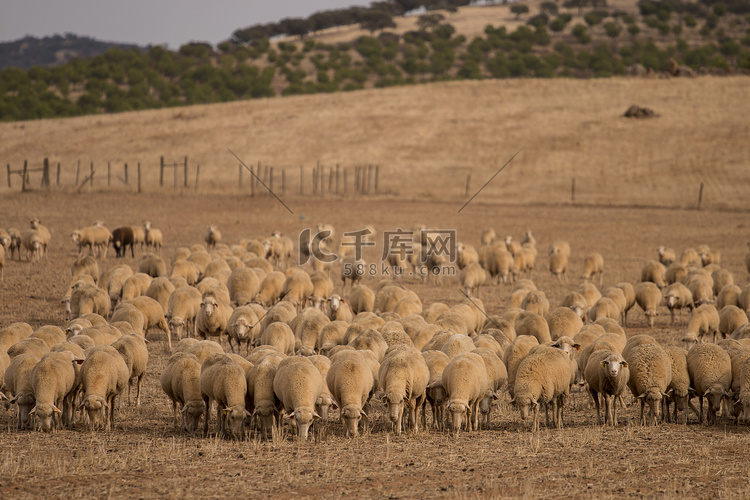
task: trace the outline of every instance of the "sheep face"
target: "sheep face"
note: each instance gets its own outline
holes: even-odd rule
[[[251,324],[250,326],[245,318],[239,318],[234,325],[234,333],[238,340],[239,341],[246,340],[250,331]]]
[[[55,416],[63,413],[54,404],[46,404],[44,405],[37,405],[31,410],[30,415],[34,415],[36,417],[37,427],[44,432],[49,432],[52,430],[55,423]]]
[[[274,424],[274,416],[275,414],[273,406],[269,404],[266,404],[255,408],[253,416],[257,417],[260,423],[263,432],[270,432]]]
[[[20,394],[10,400],[10,404],[16,404],[18,408],[18,430],[31,429],[31,410],[35,403],[35,398],[30,394]]]
[[[714,422],[716,414],[720,409],[722,400],[727,394],[721,385],[716,384],[707,389],[703,395],[708,401],[708,415],[710,424]]]
[[[652,309],[648,309],[650,310],[645,311],[645,315],[648,321],[650,329],[654,327],[654,324],[655,318],[657,314],[656,310]]]
[[[367,418],[366,413],[360,408],[355,405],[349,405],[341,409],[341,421],[344,428],[346,437],[358,437],[358,424],[362,417]]]
[[[622,368],[628,366],[627,362],[619,356],[615,355],[611,355],[602,361],[601,365],[605,370],[608,376],[613,379],[618,377],[620,373]]]
[[[689,351],[696,343],[698,343],[697,339],[695,335],[685,335],[681,340],[684,344],[684,348]]]
[[[182,409],[182,429],[187,432],[195,432],[198,430],[200,421],[204,411],[204,403],[197,401],[186,404]]]
[[[325,423],[328,419],[328,413],[333,404],[332,397],[326,394],[322,394],[316,401],[315,406],[316,410],[319,414]]]
[[[203,308],[205,316],[210,318],[214,311],[218,305],[217,301],[212,297],[208,297],[203,300],[201,304],[201,308]]]
[[[329,300],[329,306],[332,312],[334,312],[338,311],[341,305],[342,300],[340,296],[336,295],[332,295]]]
[[[487,390],[484,396],[480,401],[479,405],[479,409],[480,413],[483,417],[487,423],[489,423],[489,419],[492,408],[498,398],[494,391],[490,390]]]
[[[241,439],[244,434],[244,424],[245,418],[250,414],[245,410],[244,406],[236,406],[223,409],[224,427],[225,431],[235,439]]]
[[[185,319],[178,317],[170,317],[169,320],[168,325],[172,335],[179,339],[184,339],[187,335],[187,323]]]
[[[456,402],[454,401],[448,405],[448,412],[451,423],[452,432],[456,433],[459,432],[464,422],[464,417],[468,421],[471,414],[471,410],[468,405],[461,402]]]
[[[390,393],[384,396],[383,401],[386,404],[389,417],[397,435],[400,435],[401,431],[401,423],[403,414],[407,401],[406,397],[398,394]]]
[[[516,405],[520,412],[521,419],[525,421],[530,415],[531,411],[538,412],[538,403],[535,398],[529,397],[525,397],[517,395],[512,402]]]
[[[296,425],[298,433],[298,438],[302,440],[306,440],[308,436],[308,432],[313,420],[317,420],[321,418],[314,410],[307,408],[298,408],[289,415],[284,416],[286,419],[293,420]]]
[[[654,425],[657,425],[661,414],[661,403],[663,395],[657,388],[653,388],[637,397],[640,399],[641,403],[642,425],[646,423],[645,418],[643,415],[644,405],[648,405],[650,413],[651,421]]]
[[[666,306],[670,309],[674,308],[677,304],[679,298],[675,296],[670,294],[670,295],[665,296],[665,300]]]
[[[90,426],[90,430],[99,429],[105,427],[105,414],[110,411],[110,409],[104,398],[100,396],[87,396],[81,406],[85,409],[89,418]]]

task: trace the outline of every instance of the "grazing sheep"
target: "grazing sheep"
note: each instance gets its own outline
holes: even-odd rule
[[[350,291],[348,299],[353,314],[356,315],[362,312],[371,312],[375,310],[375,306],[376,294],[371,288],[365,285],[355,285]]]
[[[226,284],[232,304],[236,306],[243,306],[251,303],[259,292],[261,285],[257,275],[252,269],[245,267],[239,267],[234,270],[230,274]]]
[[[484,265],[495,285],[502,279],[503,284],[507,284],[512,279],[511,272],[514,267],[514,257],[503,244],[496,244],[489,248],[485,256]]]
[[[695,308],[688,322],[686,330],[686,337],[690,337],[695,340],[699,340],[703,342],[703,338],[708,334],[712,334],[712,341],[716,343],[716,337],[718,333],[718,329],[720,320],[719,313],[713,305],[705,304]]]
[[[581,278],[585,280],[593,280],[595,275],[599,275],[599,285],[601,286],[603,280],[604,262],[602,255],[596,252],[588,255],[584,261],[584,269]]]
[[[651,282],[657,285],[660,289],[666,287],[667,283],[665,278],[666,268],[663,264],[655,260],[649,260],[644,265],[641,271],[641,282]]]
[[[356,356],[341,357],[331,364],[326,376],[327,385],[333,398],[340,410],[340,419],[344,429],[346,437],[356,437],[358,433],[358,425],[361,418],[369,418],[363,409],[373,391],[374,383],[373,374],[364,359],[358,352]]]
[[[90,256],[85,256],[77,259],[71,266],[71,276],[75,278],[83,278],[87,276],[91,278],[94,284],[97,284],[99,279],[99,267],[96,260]]]
[[[22,232],[21,237],[21,248],[25,251],[26,261],[35,262],[39,261],[44,254],[44,241],[42,236],[37,230],[31,229],[27,229]]]
[[[475,262],[471,262],[462,269],[459,275],[460,282],[469,297],[478,296],[480,286],[484,284],[486,277],[485,270]]]
[[[586,314],[589,308],[586,298],[581,293],[575,292],[570,292],[563,299],[559,306],[569,308],[577,314],[582,321],[586,321]]]
[[[321,355],[315,355],[307,357],[319,371],[323,380],[323,391],[317,399],[315,403],[315,411],[319,414],[324,425],[328,422],[329,409],[337,409],[338,407],[333,398],[331,392],[326,384],[326,380],[327,374],[331,366],[331,360],[325,356]]]
[[[603,296],[595,303],[587,313],[589,321],[594,322],[602,318],[610,318],[614,320],[619,320],[621,316],[621,309],[610,297]]]
[[[267,345],[275,347],[280,352],[287,355],[293,355],[295,348],[295,337],[293,332],[289,326],[285,323],[280,322],[276,322],[271,324],[262,332],[260,340],[260,345]]]
[[[153,228],[150,221],[146,221],[143,226],[144,230],[144,239],[146,246],[147,250],[152,250],[158,255],[160,255],[161,248],[163,244],[163,238],[162,231],[158,229]]]
[[[186,260],[178,260],[173,263],[170,278],[171,279],[182,276],[188,285],[194,285],[198,282],[200,275],[200,271],[197,265],[193,262]]]
[[[134,235],[133,228],[129,226],[122,227],[119,227],[113,230],[112,233],[111,241],[116,253],[116,258],[124,257],[128,246],[130,247],[131,253],[131,257],[134,257],[134,247],[136,243]]]
[[[166,334],[169,348],[171,351],[171,339],[169,327],[166,320],[162,306],[155,300],[150,297],[144,296],[140,296],[132,299],[125,303],[136,307],[141,313],[144,319],[143,332],[144,337],[151,327],[156,327]]]
[[[180,404],[181,429],[186,432],[196,432],[204,412],[204,406],[200,389],[201,364],[194,355],[184,352],[176,352],[169,360],[161,375],[160,380],[162,388],[172,402],[174,427],[178,427],[178,416],[177,405]]]
[[[716,250],[711,250],[708,245],[702,244],[704,245],[699,245],[696,249],[700,258],[701,265],[705,267],[712,264],[720,265],[721,261],[721,255],[720,251]]]
[[[123,302],[128,301],[136,297],[143,296],[153,280],[153,278],[147,274],[139,272],[132,275],[126,280],[122,287],[120,300]]]
[[[31,381],[31,374],[33,369],[40,359],[40,356],[28,353],[24,353],[13,357],[10,362],[4,373],[3,385],[11,398],[9,404],[16,404],[18,409],[17,428],[22,430],[31,428],[31,418],[30,413],[35,403]]]
[[[589,386],[589,390],[596,406],[597,416],[597,423],[601,425],[599,393],[603,396],[605,407],[605,425],[609,422],[614,426],[618,426],[617,415],[617,407],[616,402],[626,388],[629,377],[628,364],[622,356],[607,349],[595,351],[589,358],[584,371],[584,377]]]
[[[549,255],[549,269],[552,275],[556,277],[559,282],[567,282],[567,277],[568,257],[563,252],[555,251]]]
[[[665,266],[669,266],[676,261],[676,254],[673,248],[663,246],[659,246],[657,250],[659,262]]]
[[[251,341],[260,337],[260,321],[252,308],[245,306],[240,306],[233,310],[227,322],[226,331],[229,345],[232,352],[235,352],[233,340],[237,343],[237,353],[241,355],[241,343],[246,343],[246,355],[250,353],[249,349]]]
[[[77,244],[79,254],[81,254],[84,248],[88,247],[89,254],[98,257],[102,257],[106,258],[108,251],[108,247],[113,235],[107,228],[101,225],[92,225],[81,229],[73,231],[71,236],[74,243]]]
[[[580,331],[583,326],[583,322],[579,316],[572,309],[565,307],[556,307],[544,316],[549,328],[551,340],[556,340],[560,337],[565,336],[573,337]]]
[[[511,397],[514,398],[514,389],[517,369],[521,362],[527,355],[534,346],[539,345],[539,341],[534,337],[526,335],[522,335],[517,337],[506,350],[504,356],[503,361],[508,373],[508,391]]]
[[[110,346],[96,346],[87,352],[87,356],[81,367],[80,375],[83,392],[83,400],[79,407],[85,409],[87,413],[91,430],[102,427],[106,430],[114,429],[115,422],[116,398],[124,389],[130,378],[130,372],[124,360],[117,350]]]
[[[66,335],[61,328],[54,325],[45,325],[36,330],[29,338],[37,338],[42,340],[45,342],[49,349],[58,344],[66,341]]]
[[[356,284],[357,285],[367,271],[367,265],[364,259],[357,259],[353,256],[346,256],[341,261],[341,277],[344,291],[346,287],[347,280],[350,280],[352,289]]]
[[[279,365],[284,357],[278,354],[266,354],[256,362],[246,376],[247,384],[246,407],[259,422],[262,432],[266,433],[270,432],[279,413],[277,406],[277,399],[274,393],[274,378]]]
[[[475,346],[472,340],[468,335],[462,334],[456,334],[447,339],[440,351],[444,353],[451,359],[465,352],[469,352],[473,350]]]
[[[221,346],[222,340],[222,334],[226,331],[228,322],[232,312],[231,306],[226,303],[218,301],[214,296],[207,296],[203,298],[196,316],[195,324],[197,336],[205,340],[210,336],[219,336],[218,342]]]
[[[315,271],[309,276],[313,285],[313,289],[311,295],[307,298],[311,306],[318,309],[323,310],[324,303],[327,301],[329,296],[332,295],[334,287],[333,283],[329,277],[323,271]]]
[[[702,265],[700,257],[698,253],[695,248],[688,247],[683,250],[679,259],[679,263],[687,267],[696,267]]]
[[[200,377],[200,389],[205,408],[205,416],[203,434],[207,437],[212,401],[216,400],[217,410],[217,419],[219,427],[219,435],[226,435],[236,439],[242,439],[244,432],[244,419],[250,415],[245,408],[245,394],[247,389],[246,374],[242,367],[224,354],[212,354],[202,363]]]
[[[423,357],[414,348],[403,348],[392,351],[382,362],[378,372],[379,384],[384,393],[382,400],[386,404],[389,417],[395,434],[400,436],[402,429],[402,418],[407,409],[409,413],[409,423],[412,430],[416,430],[418,426],[416,410],[424,403],[426,396],[426,389],[430,378],[429,369]]]
[[[742,294],[742,289],[736,285],[726,285],[717,293],[715,304],[717,310],[721,310],[725,305],[734,305],[746,310],[747,310],[740,301]]]
[[[273,380],[273,389],[277,399],[281,402],[285,413],[284,418],[294,422],[296,426],[298,439],[307,440],[309,429],[313,421],[321,418],[315,410],[315,405],[323,391],[325,382],[319,370],[307,357],[290,357],[280,361]]]
[[[664,301],[670,312],[672,325],[674,324],[675,316],[675,309],[680,310],[680,324],[682,324],[682,309],[687,308],[691,313],[694,307],[692,292],[684,285],[684,284],[677,282],[669,285],[664,293]]]
[[[282,301],[292,302],[296,307],[298,313],[305,307],[308,297],[312,294],[313,289],[313,285],[309,275],[303,271],[297,271],[287,277],[284,285],[282,295]]]
[[[687,364],[691,385],[699,399],[699,421],[703,424],[703,398],[708,398],[707,420],[709,425],[715,424],[716,413],[721,407],[722,400],[728,396],[732,383],[732,367],[730,355],[723,349],[715,344],[697,344],[688,351],[687,358]]]
[[[671,359],[660,345],[648,344],[641,344],[623,352],[623,357],[628,364],[630,375],[628,385],[634,397],[639,399],[641,404],[640,423],[646,425],[646,418],[644,412],[645,405],[649,404],[650,420],[654,425],[658,424],[662,400],[671,381]]]
[[[138,272],[146,274],[154,278],[159,277],[166,277],[168,276],[165,262],[161,257],[152,253],[146,253],[139,258],[138,267]]]
[[[544,316],[549,312],[549,303],[543,291],[531,290],[524,298],[520,306],[524,310]]]
[[[534,313],[525,313],[521,316],[519,316],[515,324],[515,328],[517,336],[528,335],[536,337],[539,343],[543,344],[552,341],[550,333],[549,326],[542,315]]]
[[[329,308],[328,318],[332,321],[342,321],[349,324],[353,319],[353,312],[347,301],[342,298],[337,294],[333,294],[328,298]]]
[[[714,302],[713,293],[713,282],[710,276],[699,274],[688,275],[685,283],[691,292],[695,306],[699,306],[705,304],[710,304]]]
[[[90,313],[95,313],[104,317],[108,316],[111,306],[110,298],[104,290],[99,288],[94,285],[83,283],[75,284],[71,293],[70,304],[70,318],[74,319]]]
[[[72,425],[73,406],[77,388],[77,365],[83,363],[84,359],[70,352],[50,352],[41,358],[31,371],[30,379],[35,405],[29,414],[35,417],[39,428],[44,432],[50,432],[54,427],[59,428],[63,425],[68,426]]]
[[[252,301],[252,302],[260,305],[264,307],[269,307],[277,303],[284,291],[284,285],[287,279],[285,275],[278,271],[272,271],[260,282],[260,289]]]
[[[491,420],[492,409],[498,397],[497,393],[507,380],[507,370],[497,353],[489,349],[479,347],[470,352],[480,355],[484,362],[487,373],[488,381],[489,386],[480,400],[478,408],[484,428],[488,430]]]
[[[458,433],[465,422],[466,430],[479,430],[479,402],[487,393],[491,389],[484,360],[481,355],[471,352],[466,352],[457,356],[446,365],[442,374],[441,380],[447,396],[446,406],[451,424],[451,429],[454,433]]]
[[[727,305],[719,311],[719,319],[718,332],[722,338],[727,338],[738,328],[742,325],[748,323],[748,317],[745,311],[734,305]]]
[[[69,337],[68,341],[77,342],[79,337],[92,339],[91,340],[95,346],[106,346],[110,345],[122,336],[120,330],[111,325],[99,325],[82,329],[79,334]]]
[[[186,337],[190,337],[195,330],[195,320],[201,305],[202,298],[200,292],[192,286],[184,286],[174,290],[169,298],[166,317],[172,335],[181,340]]]
[[[563,253],[566,257],[570,257],[571,251],[569,243],[563,240],[554,240],[550,245],[548,252],[550,255],[554,253]]]
[[[128,382],[128,404],[132,404],[131,395],[132,385],[136,385],[136,406],[140,406],[140,396],[142,380],[145,374],[149,356],[145,340],[142,336],[135,334],[131,334],[122,336],[111,345],[120,353],[127,366],[130,374]]]
[[[157,301],[161,305],[163,310],[167,312],[169,305],[169,300],[176,287],[170,280],[164,277],[153,278],[143,295],[151,298]]]
[[[429,350],[421,353],[428,367],[430,375],[426,390],[426,401],[422,408],[423,408],[422,416],[425,423],[425,406],[428,401],[432,409],[433,422],[432,427],[442,431],[444,427],[444,411],[447,400],[447,394],[442,382],[442,373],[451,360],[443,351]]]
[[[636,298],[636,302],[644,312],[650,328],[654,328],[654,321],[657,314],[657,309],[662,299],[661,293],[658,286],[652,282],[645,281],[635,286]]]
[[[687,277],[688,272],[686,267],[681,264],[677,262],[673,262],[672,264],[668,266],[665,275],[665,279],[667,284],[671,284],[676,282],[680,282],[684,283]]]
[[[671,360],[671,368],[672,372],[671,381],[668,387],[665,407],[666,411],[663,416],[668,422],[671,420],[677,421],[677,411],[684,411],[684,419],[683,423],[687,424],[687,411],[689,406],[698,416],[698,410],[690,400],[690,379],[687,364],[687,355],[688,351],[678,346],[669,346],[664,348]],[[674,402],[674,413],[671,419],[669,413],[669,405]]]
[[[318,342],[320,337],[320,333],[323,327],[331,321],[323,313],[316,309],[312,309],[297,318],[300,318],[296,328],[291,325],[295,330],[296,344],[296,352],[304,356],[309,356],[317,353],[319,348]]]
[[[553,414],[553,424],[558,428],[563,428],[563,408],[569,394],[571,371],[570,359],[568,354],[557,348],[540,346],[534,353],[527,356],[519,364],[514,384],[514,395],[511,402],[520,410],[522,420],[526,420],[531,410],[534,416],[532,427],[532,432],[536,432],[538,428],[538,415],[539,405],[552,406]]]

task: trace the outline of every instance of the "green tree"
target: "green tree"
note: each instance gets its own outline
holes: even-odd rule
[[[510,9],[511,13],[515,14],[517,20],[522,14],[527,14],[529,11],[529,7],[527,6],[528,5],[515,3],[511,5]]]
[[[607,35],[611,38],[616,38],[620,35],[621,30],[620,26],[615,22],[610,22],[604,23],[604,28]]]
[[[361,28],[369,31],[372,33],[379,30],[383,30],[387,28],[395,28],[396,24],[391,13],[384,10],[377,10],[369,9],[363,14],[359,24]]]

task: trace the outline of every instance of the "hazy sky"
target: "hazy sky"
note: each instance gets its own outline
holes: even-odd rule
[[[167,44],[172,50],[190,41],[205,41],[214,45],[229,38],[236,29],[256,24],[277,21],[287,17],[306,17],[317,11],[358,5],[365,6],[370,4],[372,0],[121,0],[0,0],[0,41],[12,41],[28,35],[39,37],[68,33],[90,37],[100,40],[148,45]]]

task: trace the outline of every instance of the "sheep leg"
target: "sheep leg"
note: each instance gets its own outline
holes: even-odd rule
[[[602,426],[600,411],[600,401],[597,392],[589,387],[590,394],[595,403],[596,410],[597,414],[597,424]],[[608,400],[606,395],[603,395],[605,402],[605,412],[608,405]],[[606,423],[606,414],[605,416],[605,425]]]
[[[211,400],[208,396],[203,396],[204,406],[205,404],[205,410],[204,415],[205,413],[204,426],[203,433],[204,437],[207,436],[208,431],[208,427],[210,418]]]
[[[537,403],[534,407],[533,411],[534,417],[533,415],[532,432],[534,432],[538,431],[539,425],[539,421],[538,423],[539,417],[539,406]]]
[[[142,373],[137,379],[136,394],[136,406],[140,406],[140,398],[141,386],[143,378],[145,374],[146,373]]]
[[[645,418],[644,414],[645,400],[646,399],[642,398],[640,400],[640,424],[645,427]]]

